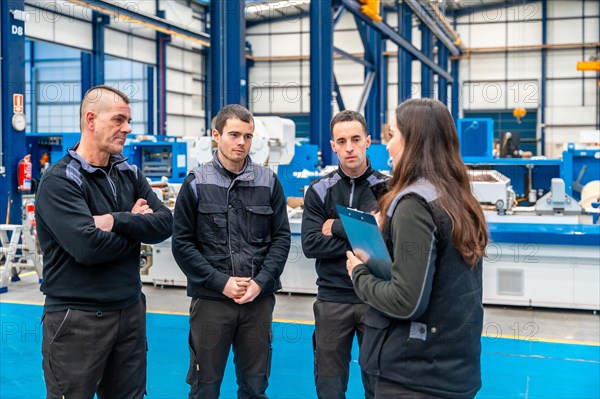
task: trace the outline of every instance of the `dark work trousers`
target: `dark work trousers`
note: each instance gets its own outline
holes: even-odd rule
[[[393,381],[379,377],[371,377],[375,379],[375,399],[442,399],[441,397],[428,395],[428,394],[408,390],[401,385]]]
[[[272,337],[272,316],[275,303],[275,295],[268,295],[242,305],[237,304],[231,300],[222,301],[193,298],[190,307],[190,333],[189,337],[190,353],[190,366],[186,380],[190,387],[189,399],[215,399],[219,397],[221,384],[230,350],[233,346],[234,360],[238,389],[238,398],[254,398],[267,399],[266,392],[271,365]]]
[[[136,399],[144,397],[146,389],[146,356],[147,352],[146,329],[146,310],[144,295],[139,301],[123,310],[98,312],[82,311],[70,309],[63,311],[46,313],[43,317],[43,337],[42,344],[43,368],[47,391],[47,399],[93,399],[96,392],[99,399]]]
[[[340,303],[317,300],[313,306],[315,318],[315,331],[313,336],[314,368],[315,383],[318,397],[322,399],[345,399],[349,376],[349,366],[353,341],[355,333],[360,347],[366,326],[361,321],[362,316],[370,307],[365,304]],[[366,399],[373,398],[373,377],[365,373],[361,373]]]

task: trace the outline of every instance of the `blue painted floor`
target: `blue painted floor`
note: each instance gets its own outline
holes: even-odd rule
[[[580,345],[484,337],[482,359],[483,387],[476,398],[562,398],[593,399],[600,398],[600,346]],[[35,399],[46,397],[41,366],[41,306],[0,303],[1,340],[0,345],[0,399]],[[187,397],[187,386],[184,382],[188,359],[187,341],[188,319],[185,315],[148,314],[147,322],[149,346],[148,359],[148,399],[179,399]],[[311,337],[314,326],[304,324],[274,323],[274,344],[272,370],[268,393],[271,399],[315,398],[312,374],[312,358]],[[348,398],[363,398],[358,363],[354,360],[352,364]],[[235,398],[235,380],[233,366],[230,360],[222,389],[222,398]],[[353,359],[357,358],[357,351],[355,347]]]

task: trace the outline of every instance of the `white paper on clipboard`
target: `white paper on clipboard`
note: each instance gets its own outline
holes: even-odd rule
[[[370,214],[338,205],[336,207],[349,241],[355,254],[359,253],[364,254],[367,259],[366,264],[375,277],[386,280],[391,280],[391,275],[392,261],[374,216]]]

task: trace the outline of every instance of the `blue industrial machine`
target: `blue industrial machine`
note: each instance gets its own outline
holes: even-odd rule
[[[164,177],[168,178],[171,183],[182,183],[187,175],[187,143],[178,141],[174,138],[167,138],[161,137],[154,141],[147,141],[135,140],[129,141],[123,150],[123,155],[128,158],[128,162],[137,165],[142,171],[146,177],[155,180]]]
[[[310,183],[318,177],[319,164],[318,163],[318,146],[313,144],[296,144],[294,151],[294,155],[290,163],[286,165],[280,165],[277,172],[278,177],[281,183],[286,197],[304,197],[304,187],[310,185]]]
[[[493,120],[489,118],[466,118],[457,120],[457,131],[459,139],[460,153],[465,163],[473,162],[477,163],[491,161],[493,158]]]
[[[32,178],[38,181],[41,177],[42,172],[48,166],[55,163],[59,160],[66,154],[68,149],[74,147],[80,137],[80,133],[74,132],[69,133],[27,133],[26,138],[27,152],[31,154],[32,170]]]
[[[123,150],[123,155],[127,158],[129,163],[137,165],[143,172],[145,176],[151,179],[159,179],[164,176],[174,183],[181,183],[187,175],[187,143],[178,141],[174,138],[165,138],[149,141],[139,141],[132,135],[133,139],[128,137],[128,141]],[[26,133],[27,151],[31,155],[33,179],[39,180],[45,167],[56,162],[66,154],[68,149],[74,147],[79,140],[81,133]]]
[[[584,185],[591,181],[600,179],[600,149],[576,149],[573,143],[567,144],[567,150],[563,152],[563,157],[561,167],[561,178],[565,181],[566,193],[580,200],[581,191]]]

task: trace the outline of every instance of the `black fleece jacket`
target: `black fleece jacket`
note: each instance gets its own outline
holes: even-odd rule
[[[387,191],[387,176],[373,169],[369,166],[361,176],[353,178],[345,174],[341,167],[313,183],[306,192],[305,198],[301,232],[303,252],[309,258],[316,258],[316,264],[318,292],[318,299],[326,301],[346,303],[363,303],[356,294],[351,281],[346,270],[346,251],[351,249],[347,237],[336,208],[338,204],[367,212],[378,211],[378,198]],[[323,225],[327,219],[334,219],[332,227],[332,235],[323,235],[322,230]]]
[[[44,257],[44,278],[41,289],[46,296],[45,311],[49,312],[70,309],[97,311],[123,309],[138,300],[141,292],[140,268],[140,243],[158,243],[168,238],[172,231],[172,213],[155,195],[142,173],[136,166],[128,164],[122,155],[114,155],[110,158],[108,172],[87,163],[71,148],[68,154],[48,169],[41,180],[36,197],[36,214],[37,232]],[[105,232],[95,227],[93,216],[111,213],[115,222],[111,232]],[[154,213],[141,215],[130,212],[138,198],[145,198]]]

